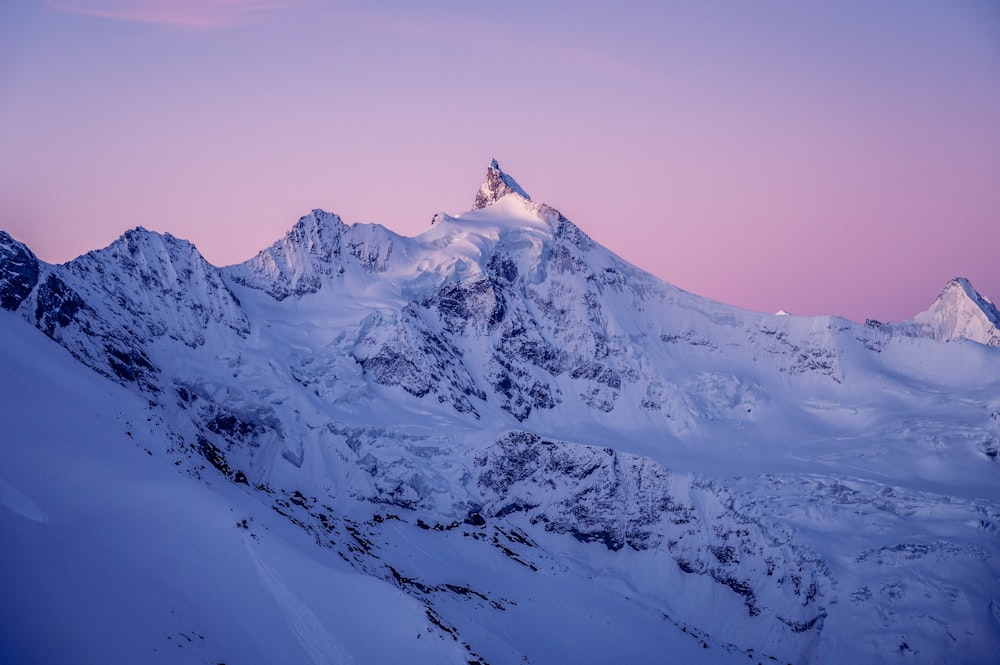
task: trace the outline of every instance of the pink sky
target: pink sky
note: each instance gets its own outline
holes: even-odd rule
[[[685,289],[748,309],[898,320],[925,309],[950,277],[966,275],[984,296],[1000,298],[1000,5],[986,0],[914,3],[907,0],[743,3],[583,3],[577,2],[437,3],[208,0],[8,0],[0,8],[0,225],[47,261],[60,262],[106,244],[137,224],[192,240],[217,265],[242,261],[280,237],[300,215],[320,206],[352,221],[377,222],[408,236],[423,231],[436,211],[468,210],[492,156],[536,199],[554,205],[598,241],[637,265]]]

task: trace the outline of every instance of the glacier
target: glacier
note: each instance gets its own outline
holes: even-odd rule
[[[58,266],[0,231],[0,336],[3,439],[0,448],[0,514],[4,531],[0,655],[5,662],[453,662],[458,663],[755,662],[988,663],[1000,659],[1000,482],[1000,318],[992,302],[959,277],[911,321],[859,324],[839,318],[759,314],[715,302],[666,284],[601,247],[556,209],[534,201],[494,160],[469,212],[436,215],[427,231],[413,238],[318,210],[302,217],[283,238],[242,264],[217,268],[186,241],[136,227],[110,245]]]

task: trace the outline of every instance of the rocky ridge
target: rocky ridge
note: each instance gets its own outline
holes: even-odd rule
[[[317,210],[299,220],[285,237],[243,264],[217,269],[188,242],[137,228],[112,244],[61,266],[48,265],[6,234],[0,234],[0,305],[60,344],[83,364],[147,397],[170,426],[165,450],[190,474],[222,473],[360,568],[415,595],[458,635],[453,583],[422,576],[387,557],[386,515],[419,529],[468,538],[517,563],[526,575],[559,568],[541,542],[561,536],[621,558],[628,551],[667,571],[635,583],[658,591],[652,605],[726,643],[789,660],[816,658],[840,638],[824,638],[826,618],[843,607],[854,573],[832,569],[832,554],[758,511],[762,501],[729,471],[706,473],[714,457],[739,455],[746,445],[794,444],[795,453],[773,478],[795,473],[812,437],[853,439],[876,426],[891,441],[913,435],[931,456],[942,446],[963,446],[964,463],[995,465],[999,404],[990,399],[997,338],[982,334],[999,319],[968,282],[952,281],[927,315],[908,323],[862,326],[831,317],[771,316],[738,310],[682,291],[636,268],[601,247],[555,209],[534,202],[493,160],[472,211],[453,217],[439,213],[427,233],[408,239],[376,225],[345,225],[338,216]],[[910,361],[915,354],[944,355],[935,340],[966,336],[985,344],[947,350],[956,367],[986,367],[979,374],[939,373],[935,393],[965,395],[962,436],[947,417],[932,418],[923,397],[908,397],[913,377],[928,380]],[[892,546],[868,544],[854,554],[870,576],[849,591],[892,583],[869,566]],[[939,654],[947,643],[895,621],[907,649]],[[868,398],[885,390],[916,425],[865,411]],[[854,473],[883,472],[867,457],[841,448],[830,454]],[[960,510],[995,521],[997,505],[969,499]],[[985,628],[963,642],[983,650],[1000,638]],[[505,601],[484,591],[458,585],[496,611]],[[722,619],[705,609],[702,598],[713,598],[729,613]],[[977,577],[949,584],[971,599]],[[762,461],[741,460],[751,470]],[[891,493],[883,500],[900,510]],[[844,483],[833,476],[822,487]]]

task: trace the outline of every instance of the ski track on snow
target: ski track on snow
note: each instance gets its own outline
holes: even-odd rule
[[[264,586],[284,612],[303,649],[315,665],[357,665],[357,661],[348,653],[340,642],[325,629],[319,617],[308,607],[300,602],[278,575],[254,553],[253,548],[247,542],[247,550],[257,569]]]
[[[29,520],[41,523],[45,523],[49,521],[49,516],[39,505],[21,492],[15,487],[0,476],[0,504],[17,514]]]

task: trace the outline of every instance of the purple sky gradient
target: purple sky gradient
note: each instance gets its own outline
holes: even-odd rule
[[[408,236],[424,231],[435,212],[468,210],[492,156],[534,197],[559,209],[595,239],[628,260],[687,290],[749,309],[900,321],[927,307],[950,277],[967,276],[982,294],[1000,301],[1000,6],[991,0],[800,2],[587,2],[425,3],[237,0],[4,0],[0,9],[0,225],[46,260],[59,263],[107,243],[137,224],[192,240],[212,263],[240,262],[280,237],[300,215],[320,206],[349,221],[377,222]]]

